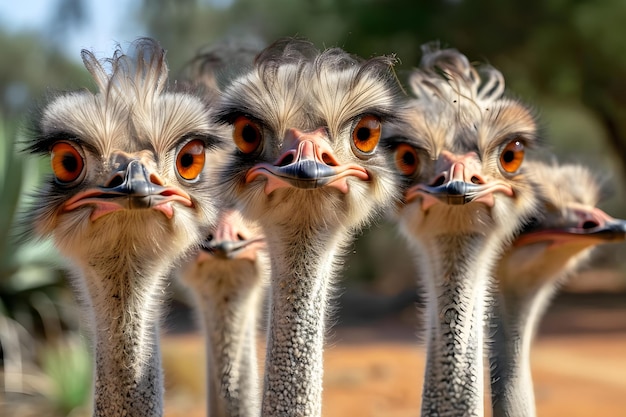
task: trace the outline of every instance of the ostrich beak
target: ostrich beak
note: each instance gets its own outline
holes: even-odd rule
[[[422,198],[422,209],[426,210],[437,203],[443,203],[449,205],[462,205],[474,202],[480,202],[492,208],[495,203],[494,194],[498,192],[510,196],[514,195],[511,186],[501,181],[486,182],[472,161],[472,154],[468,154],[452,162],[449,168],[440,173],[431,184],[417,184],[406,191],[405,198],[408,203],[420,197]]]
[[[626,240],[626,221],[621,219],[613,219],[613,221],[607,223],[603,226],[592,229],[589,229],[585,235],[597,238],[607,242],[620,242]]]
[[[475,184],[462,181],[450,181],[448,183],[436,186],[419,184],[407,193],[407,200],[411,200],[418,196],[415,194],[424,194],[426,198],[434,198],[443,203],[451,205],[462,205],[470,202],[474,199],[472,196],[481,190],[481,186]]]
[[[602,243],[619,242],[626,240],[626,220],[616,219],[610,216],[603,211],[597,208],[584,208],[578,207],[576,210],[576,221],[557,227],[547,227],[539,223],[534,223],[526,228],[514,242],[514,246],[519,246],[526,245],[538,242],[546,242],[550,241],[554,245],[569,243],[578,243],[585,244],[589,246]]]
[[[177,201],[186,206],[192,206],[191,198],[186,192],[174,187],[165,187],[161,184],[156,175],[151,174],[148,170],[140,161],[133,159],[125,166],[115,171],[104,185],[93,188],[80,192],[67,201],[63,208],[68,212],[82,206],[90,204],[95,206],[91,216],[92,222],[108,213],[120,210],[153,209],[161,211],[169,218],[173,218],[173,209],[170,203]]]
[[[236,241],[232,240],[216,240],[218,239],[205,240],[201,245],[201,249],[218,258],[225,259],[232,259],[239,258],[241,254],[253,244],[263,242],[263,238],[255,238],[257,239],[245,240],[240,240]]]
[[[234,210],[227,210],[221,217],[214,233],[208,236],[206,240],[201,243],[201,249],[205,252],[221,259],[249,259],[253,261],[256,259],[255,249],[264,243],[264,237],[260,236],[249,238],[250,232],[243,223],[240,216]]]
[[[261,175],[268,179],[264,190],[267,195],[279,188],[292,187],[302,189],[314,189],[329,186],[336,188],[344,193],[348,192],[347,178],[352,176],[364,181],[369,180],[369,175],[365,168],[356,164],[350,164],[342,165],[335,156],[327,141],[325,129],[320,129],[306,134],[295,129],[290,129],[283,142],[287,144],[288,148],[277,160],[274,164],[262,163],[256,165],[246,173],[246,182],[251,182]]]

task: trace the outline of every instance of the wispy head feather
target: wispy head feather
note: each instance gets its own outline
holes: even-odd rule
[[[165,52],[155,40],[148,38],[141,38],[132,43],[128,51],[125,54],[119,45],[111,58],[98,60],[92,52],[87,50],[81,50],[81,56],[84,64],[94,79],[101,93],[122,98],[131,98],[138,101],[141,107],[154,100],[154,97],[162,93],[166,85],[168,77],[168,69],[165,59]],[[128,94],[131,90],[135,94]]]
[[[184,78],[194,84],[199,85],[210,90],[222,90],[234,79],[251,70],[257,56],[264,46],[264,42],[256,38],[241,38],[227,38],[212,44],[199,51],[185,66],[183,73]]]
[[[418,71],[412,73],[409,82],[415,96],[421,100],[428,100],[432,97],[449,101],[464,99],[474,102],[478,105],[486,105],[501,98],[504,92],[505,86],[504,78],[500,71],[488,65],[483,65],[476,67],[471,64],[466,56],[454,49],[446,49],[440,50],[433,43],[422,45],[423,54]]]

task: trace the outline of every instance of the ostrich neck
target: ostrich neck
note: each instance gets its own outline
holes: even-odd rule
[[[206,345],[207,357],[208,415],[218,417],[255,417],[259,415],[260,403],[258,396],[258,366],[256,354],[256,336],[257,312],[262,292],[261,285],[242,285],[228,288],[222,291],[208,291],[197,295],[199,306],[202,312],[202,320],[208,340]],[[211,275],[212,280],[229,280],[230,276],[217,271],[217,275]]]
[[[538,322],[550,297],[554,291],[554,285],[545,285],[526,290],[523,294],[513,293],[500,293],[497,299],[496,312],[490,317],[493,337],[490,355],[491,393],[494,417],[534,417],[536,413],[530,362],[530,353],[531,345]],[[520,278],[521,282],[528,281]]]
[[[266,417],[309,416],[321,416],[321,407],[323,347],[327,293],[334,268],[333,262],[340,239],[346,235],[340,231],[334,232],[316,230],[312,227],[302,227],[298,234],[265,230],[271,254],[272,278],[271,286],[272,300],[267,350],[265,384],[263,394],[262,415]]]
[[[163,268],[156,268],[152,271],[134,269],[132,261],[117,268],[110,267],[104,271],[96,268],[88,269],[85,277],[86,289],[93,309],[95,349],[94,417],[105,417],[121,415],[132,417],[162,416],[163,412],[163,388],[160,353],[158,339],[158,295],[163,279]],[[108,260],[101,259],[96,262],[91,262],[92,265],[114,265],[114,260],[120,261],[117,255]]]
[[[483,318],[489,267],[493,260],[485,249],[486,238],[483,234],[460,235],[440,235],[434,238],[428,247],[429,255],[429,266],[422,265],[429,290],[427,353],[426,372],[423,393],[422,416],[483,416]]]

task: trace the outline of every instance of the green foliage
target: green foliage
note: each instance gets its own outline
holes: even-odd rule
[[[40,170],[38,162],[32,159],[26,159],[16,152],[14,139],[7,134],[2,118],[0,118],[0,193],[3,197],[0,204],[0,301],[6,306],[11,306],[10,310],[28,305],[27,297],[31,291],[58,283],[60,276],[57,261],[58,256],[49,242],[23,242],[16,236],[18,232],[16,226],[18,209],[27,197],[25,190],[32,191],[40,179]]]
[[[31,158],[27,160],[17,152],[14,139],[0,116],[0,220],[0,340],[5,375],[12,375],[3,384],[8,391],[6,395],[26,394],[40,398],[47,396],[49,405],[44,402],[40,405],[46,409],[45,415],[52,415],[50,409],[56,410],[64,417],[88,400],[91,383],[91,360],[85,347],[77,344],[76,337],[77,319],[75,314],[67,314],[65,306],[74,303],[65,296],[69,291],[65,289],[58,263],[58,255],[49,242],[25,242],[17,238],[16,224],[21,205],[28,199],[27,191],[32,191],[41,179],[39,162]],[[30,369],[29,382],[21,372],[25,369]]]
[[[90,397],[92,376],[92,360],[87,347],[81,338],[74,334],[66,337],[60,341],[55,343],[50,342],[43,346],[40,353],[42,370],[49,379],[51,388],[47,395],[53,406],[57,410],[64,416],[77,413],[77,410],[85,409]]]
[[[8,247],[8,238],[15,214],[22,189],[22,182],[23,164],[21,158],[15,158],[14,141],[9,138],[3,119],[0,117],[0,195],[2,195],[2,199],[0,199],[0,227],[0,260],[4,266],[7,262],[11,251]]]

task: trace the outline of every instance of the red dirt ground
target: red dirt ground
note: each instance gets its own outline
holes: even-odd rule
[[[609,308],[602,305],[602,301],[589,305],[579,305],[575,299],[552,308],[533,347],[532,361],[538,417],[588,417],[592,416],[615,417],[626,417],[626,308]],[[325,363],[323,417],[355,416],[364,417],[413,417],[419,415],[420,394],[424,367],[424,348],[419,343],[413,326],[386,319],[369,326],[341,327],[332,330],[325,353]],[[163,352],[168,394],[166,399],[167,417],[204,417],[204,350],[201,337],[197,334],[166,336],[164,341]],[[487,415],[491,414],[486,404]]]

